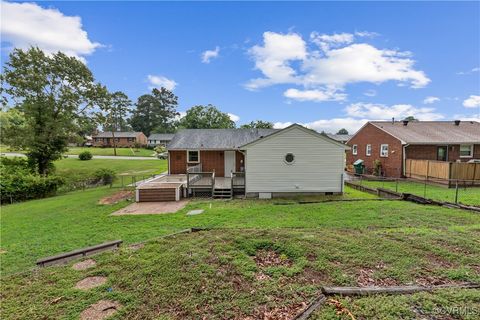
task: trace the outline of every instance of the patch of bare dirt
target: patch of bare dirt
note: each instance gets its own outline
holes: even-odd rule
[[[390,278],[382,278],[380,279],[373,276],[376,271],[382,270],[386,268],[386,265],[381,262],[372,268],[361,268],[357,276],[357,283],[361,286],[393,286],[398,285],[397,280]]]
[[[96,265],[96,264],[95,260],[91,259],[87,259],[87,260],[82,261],[74,264],[72,267],[73,269],[78,271],[85,270],[92,267]]]
[[[433,254],[428,254],[427,257],[428,260],[431,265],[435,267],[448,268],[450,268],[454,266],[454,264],[437,255]]]
[[[115,204],[123,200],[130,199],[132,199],[134,195],[134,191],[123,190],[111,195],[100,199],[98,203],[103,205],[114,204]]]
[[[77,289],[84,290],[88,290],[102,285],[106,283],[107,279],[106,277],[96,276],[91,276],[93,277],[88,277],[78,282],[77,283],[75,287]]]
[[[133,244],[128,247],[131,250],[135,251],[141,249],[145,246],[143,243],[139,243],[137,244]]]
[[[254,258],[254,260],[259,267],[265,267],[280,266],[289,267],[293,264],[291,260],[279,254],[275,251],[274,250],[270,250],[262,249],[263,250],[258,250]]]
[[[426,272],[425,274],[418,276],[415,278],[415,282],[417,285],[426,286],[442,285],[449,284],[458,284],[462,282],[460,282],[448,279],[440,276],[434,275],[430,272]]]
[[[256,319],[269,320],[289,320],[294,319],[294,317],[304,310],[309,305],[305,302],[301,302],[283,306],[277,307],[269,309],[267,306],[261,306],[255,310],[253,315],[243,318],[243,320],[252,320]]]
[[[80,315],[80,320],[100,320],[105,319],[111,316],[117,312],[121,308],[121,304],[115,301],[105,300],[100,300],[83,311]]]
[[[255,274],[255,279],[258,281],[264,281],[270,279],[271,277],[260,271]]]

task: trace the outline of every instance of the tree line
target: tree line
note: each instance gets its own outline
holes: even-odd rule
[[[54,170],[53,161],[58,160],[67,149],[68,143],[77,141],[96,132],[98,128],[115,133],[119,131],[140,131],[148,136],[152,133],[170,133],[182,128],[236,128],[235,122],[231,120],[229,115],[212,105],[196,105],[189,109],[182,118],[177,110],[179,97],[165,88],[153,89],[150,93],[140,96],[134,104],[127,95],[120,91],[111,92],[94,78],[93,74],[85,64],[75,58],[60,52],[48,55],[35,46],[26,50],[15,49],[11,52],[0,76],[1,86],[0,91],[2,107],[0,115],[0,143],[26,150],[29,163],[40,175],[47,175]],[[258,120],[241,126],[241,128],[274,128],[272,123]]]

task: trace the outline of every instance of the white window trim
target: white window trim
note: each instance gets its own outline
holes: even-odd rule
[[[385,158],[389,156],[389,145],[387,144],[381,144],[380,147],[380,157],[384,157]],[[383,154],[383,147],[385,146],[387,147],[386,154]]]
[[[366,151],[365,149],[366,155],[367,156],[371,156],[371,150],[372,152],[371,145],[372,144],[367,144],[366,147]]]
[[[355,144],[353,145],[352,146],[352,155],[357,155],[358,153],[358,146],[359,145]]]
[[[460,145],[459,154],[460,158],[473,158],[474,150],[474,145],[472,144],[462,144],[464,145]],[[464,155],[462,156],[461,154],[461,150],[462,146],[469,146],[470,148],[470,155]]]
[[[187,153],[187,163],[200,163],[200,150],[188,150],[186,151]],[[198,154],[198,161],[190,161],[189,158],[189,153],[192,152],[197,152]]]

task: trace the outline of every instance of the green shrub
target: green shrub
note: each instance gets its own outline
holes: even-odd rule
[[[41,198],[53,195],[57,192],[58,188],[64,184],[64,180],[61,177],[52,175],[46,177],[38,175],[29,165],[27,159],[10,159],[2,157],[0,163],[0,203],[6,203],[31,199]]]
[[[87,151],[82,151],[84,152],[81,152],[78,156],[79,159],[85,161],[87,160],[91,160],[92,158],[93,157],[91,152]]]
[[[95,171],[93,176],[96,183],[100,183],[106,185],[111,184],[113,181],[115,177],[115,171],[112,170],[107,168],[102,168]]]

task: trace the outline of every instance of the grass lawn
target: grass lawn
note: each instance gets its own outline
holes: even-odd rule
[[[83,173],[87,174],[101,168],[108,168],[114,170],[117,174],[130,175],[139,175],[146,174],[144,175],[158,174],[167,171],[167,161],[158,159],[146,160],[101,159],[94,159],[86,161],[82,161],[78,159],[67,158],[55,162],[55,166],[59,174],[65,175]]]
[[[276,205],[277,200],[191,201],[186,208],[175,214],[131,216],[109,216],[111,212],[127,204],[97,205],[99,199],[116,191],[107,187],[1,207],[2,319],[35,318],[76,318],[82,310],[101,299],[116,300],[124,306],[114,318],[137,319],[188,319],[202,317],[210,319],[241,318],[262,319],[270,314],[270,319],[290,318],[318,293],[321,285],[372,285],[452,283],[466,281],[480,281],[480,215],[466,211],[428,206],[400,201],[358,201]],[[434,307],[480,307],[480,290],[443,291],[433,294],[427,293],[392,298],[382,297],[340,300],[360,319],[387,319],[434,318]],[[47,268],[34,272],[11,274],[30,268],[37,258],[115,239],[124,239],[124,246],[120,251],[94,256],[98,266],[84,271],[75,271],[68,266]],[[144,247],[135,251],[128,248],[129,244],[171,233],[192,226],[214,228],[211,230],[148,241]],[[74,289],[75,283],[85,277],[95,275],[109,278],[106,284],[86,292]],[[334,307],[327,306],[314,315],[314,319],[338,319]],[[344,198],[372,198],[367,194],[347,188]],[[205,209],[204,213],[194,216],[184,215],[190,209]],[[467,316],[456,316],[461,319],[475,319]]]
[[[69,147],[67,152],[64,154],[73,155],[77,155],[84,151],[90,151],[93,155],[114,156],[114,148],[88,147]],[[134,148],[117,148],[117,156],[137,156],[148,157],[152,156],[153,157],[155,153],[154,150],[151,150],[143,148],[136,149]]]
[[[372,181],[362,180],[361,184],[367,186],[376,188],[379,187],[394,190],[394,191],[398,189],[399,192],[415,194],[423,197],[425,192],[426,197],[431,199],[443,201],[454,202],[455,200],[455,188],[449,188],[441,186],[428,184],[425,189],[424,183],[411,181],[399,181],[398,185],[393,181]],[[458,193],[458,202],[463,204],[480,206],[480,187],[474,187],[464,188],[460,187]]]

